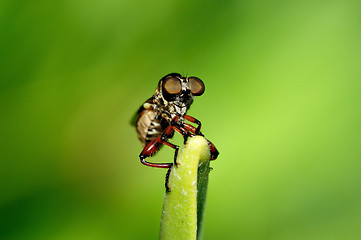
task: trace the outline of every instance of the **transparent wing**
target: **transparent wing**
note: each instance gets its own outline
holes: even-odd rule
[[[136,123],[140,113],[141,112],[144,110],[143,104],[136,113],[134,113],[130,121],[130,123],[132,126],[136,126]]]
[[[140,113],[144,110],[145,110],[144,105],[145,104],[141,105],[137,112],[133,114],[133,116],[130,121],[130,123],[132,126],[136,126],[136,123]],[[150,103],[152,104],[154,99],[153,97],[149,98],[145,103]]]

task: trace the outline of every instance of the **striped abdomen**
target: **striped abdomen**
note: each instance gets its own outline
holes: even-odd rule
[[[157,137],[161,135],[164,129],[161,124],[161,122],[157,119],[156,118],[155,112],[152,110],[146,110],[146,109],[141,112],[140,113],[136,123],[137,132],[139,140],[141,141],[143,146],[147,144],[152,140]]]

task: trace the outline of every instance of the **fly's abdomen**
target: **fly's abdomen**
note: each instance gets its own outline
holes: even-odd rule
[[[138,137],[144,146],[152,140],[157,137],[161,135],[164,129],[163,128],[159,120],[157,118],[156,120],[156,115],[154,111],[152,110],[143,110],[139,115],[136,126],[137,128]]]

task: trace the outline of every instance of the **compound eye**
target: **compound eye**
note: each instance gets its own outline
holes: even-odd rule
[[[189,82],[191,91],[193,95],[198,96],[202,95],[204,93],[205,89],[205,88],[204,84],[202,80],[196,77],[190,77],[188,78]]]
[[[177,77],[168,77],[163,81],[163,85],[162,86],[164,91],[168,94],[175,95],[180,93],[182,89],[181,82]]]

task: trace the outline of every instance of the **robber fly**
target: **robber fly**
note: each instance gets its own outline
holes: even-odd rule
[[[136,127],[138,137],[144,147],[139,156],[141,163],[147,166],[159,168],[169,168],[166,177],[166,190],[169,191],[168,180],[171,168],[173,164],[177,166],[177,157],[179,146],[173,144],[167,141],[173,137],[175,131],[179,132],[184,138],[184,144],[189,136],[199,135],[204,136],[201,132],[201,122],[195,118],[185,114],[193,102],[194,96],[199,96],[203,94],[205,90],[205,86],[201,79],[194,77],[184,77],[177,73],[172,73],[165,76],[159,81],[158,86],[153,96],[142,105],[133,119],[133,123]],[[160,149],[163,144],[175,149],[174,159],[174,163],[154,163],[146,161],[145,159],[155,154]],[[213,144],[207,140],[210,148],[210,159],[215,160],[219,153]],[[185,122],[186,120],[197,125],[196,127]]]

